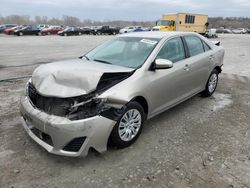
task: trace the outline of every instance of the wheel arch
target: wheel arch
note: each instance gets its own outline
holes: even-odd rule
[[[214,69],[218,71],[219,74],[220,72],[221,74],[222,70],[220,66],[216,66]]]
[[[134,101],[139,103],[143,108],[146,116],[147,116],[148,112],[148,103],[146,99],[142,96],[138,96],[134,97],[131,101]]]

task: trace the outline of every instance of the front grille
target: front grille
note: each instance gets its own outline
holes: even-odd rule
[[[69,113],[69,109],[71,105],[74,101],[74,99],[59,98],[55,97],[45,97],[39,94],[34,86],[30,83],[28,85],[28,95],[31,101],[35,107],[49,114],[51,114],[59,116],[64,116]]]
[[[30,130],[40,139],[46,143],[51,146],[53,146],[53,143],[50,135],[47,134],[34,127],[33,126]]]
[[[87,137],[78,137],[80,138],[76,138],[71,141],[65,146],[64,147],[63,149],[64,151],[77,152],[79,151],[86,138]]]

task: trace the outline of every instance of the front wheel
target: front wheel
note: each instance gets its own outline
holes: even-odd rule
[[[127,104],[125,109],[119,120],[118,120],[111,133],[110,138],[111,143],[119,148],[122,148],[127,147],[136,141],[140,134],[144,123],[145,115],[144,111],[141,105],[137,102],[131,102]]]
[[[217,88],[218,80],[218,72],[215,68],[210,75],[208,80],[206,86],[205,90],[202,93],[202,94],[204,97],[208,97],[212,95],[216,89]]]

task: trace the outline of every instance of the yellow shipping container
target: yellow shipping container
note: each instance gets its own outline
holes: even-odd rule
[[[155,27],[153,27],[153,30],[156,31],[189,31],[196,32],[201,34],[205,34],[208,24],[208,15],[197,14],[185,13],[177,13],[175,14],[166,14],[162,15],[162,19],[157,21]]]

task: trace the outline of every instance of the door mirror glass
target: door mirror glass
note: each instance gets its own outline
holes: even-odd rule
[[[173,67],[173,62],[169,61],[171,60],[161,59],[156,59],[154,65],[155,63],[155,67],[153,68],[158,69],[168,69]]]

